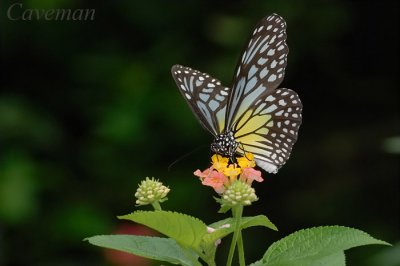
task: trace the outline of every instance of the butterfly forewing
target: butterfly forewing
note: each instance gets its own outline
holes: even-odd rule
[[[249,109],[258,100],[265,95],[266,92],[272,93],[283,80],[287,59],[288,48],[286,42],[286,22],[279,16],[274,14],[261,20],[256,26],[245,50],[243,53],[236,69],[232,91],[228,101],[227,120],[228,128],[237,121],[241,115]]]
[[[214,78],[209,75],[193,69],[179,65],[174,65],[171,70],[174,79],[180,91],[188,103],[193,112],[201,123],[204,128],[211,132],[214,136],[222,132],[225,126],[225,117],[229,88],[222,86],[220,81]]]

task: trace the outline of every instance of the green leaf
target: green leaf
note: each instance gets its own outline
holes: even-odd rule
[[[325,265],[332,266],[345,266],[345,255],[343,251],[337,253],[327,256],[326,256],[318,260],[315,260],[311,262],[310,261],[306,261],[304,262],[300,260],[296,261],[294,264],[290,264],[290,265],[303,266],[327,266]],[[251,264],[250,266],[266,266],[271,265],[266,263],[265,263],[261,260],[259,261]]]
[[[206,225],[199,219],[181,213],[162,211],[137,211],[127,215],[117,217],[119,218],[133,221],[147,226],[175,240],[176,242],[185,247],[190,247],[199,252],[200,243],[203,237],[207,232]]]
[[[274,224],[264,215],[257,215],[259,216],[249,217],[242,217],[241,220],[241,229],[243,229],[255,226],[263,226],[271,229],[276,231],[278,230]],[[232,225],[234,223],[234,219],[232,218],[228,218],[224,219],[209,225],[211,227],[216,229],[228,224]]]
[[[330,255],[323,257],[320,259],[313,260],[311,263],[311,265],[309,261],[305,261],[305,263],[300,262],[300,264],[296,264],[296,265],[303,266],[327,266],[325,265],[334,266],[345,266],[346,264],[345,259],[345,255],[343,251],[340,252],[334,253]]]
[[[184,250],[172,239],[164,238],[143,236],[127,235],[99,235],[84,239],[97,246],[114,249],[136,255],[156,260],[170,262],[168,263],[185,265],[189,266],[200,265],[197,260],[197,256],[194,254]]]
[[[229,210],[233,208],[230,206],[224,205],[222,199],[217,197],[213,197],[216,201],[217,203],[221,204],[221,208],[218,211],[218,213],[225,213],[229,211]]]
[[[268,249],[260,262],[255,263],[254,265],[282,266],[313,265],[326,265],[330,266],[337,265],[344,265],[344,257],[339,253],[350,248],[364,245],[377,244],[390,245],[383,241],[375,239],[365,232],[356,229],[340,226],[322,226],[298,231],[272,244]]]
[[[221,205],[221,207],[218,211],[218,213],[222,213],[222,214],[227,212],[232,209],[232,207],[227,205]]]
[[[249,217],[244,217],[242,221],[241,227],[242,229],[251,227],[256,226],[263,226],[271,229],[275,231],[278,231],[277,227],[264,215],[257,215],[259,216]]]
[[[208,226],[217,230],[205,236],[212,244],[218,239],[222,238],[229,234],[233,232],[234,228],[233,229],[234,219],[232,218],[228,218],[214,223]],[[263,226],[277,231],[276,227],[266,216],[262,215],[251,217],[241,217],[241,229],[243,229],[255,226]]]
[[[215,249],[215,241],[224,237],[233,232],[234,228],[233,223],[234,225],[234,218],[229,218],[213,223],[208,226],[217,230],[204,236],[202,245],[203,249],[210,252],[211,250]],[[267,227],[274,230],[277,230],[276,226],[264,215],[260,215],[252,217],[241,217],[241,229],[243,229],[255,226],[262,226]]]

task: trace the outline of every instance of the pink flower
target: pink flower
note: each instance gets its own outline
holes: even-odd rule
[[[228,179],[224,174],[214,170],[213,171],[212,170],[207,178],[206,176],[202,182],[203,185],[214,187],[213,188],[216,192],[220,194],[224,192],[225,190],[225,186],[224,186],[228,181]]]
[[[249,184],[251,185],[251,184],[254,180],[258,182],[262,182],[264,180],[261,176],[261,171],[256,170],[253,168],[243,168],[242,171],[240,180],[245,181]]]
[[[194,172],[194,175],[200,177],[201,181],[202,180],[207,177],[209,177],[210,173],[214,170],[213,169],[212,167],[205,169],[203,172],[198,169]]]
[[[243,157],[236,158],[238,163],[238,164],[235,163],[229,164],[229,158],[224,157],[216,154],[212,156],[212,166],[202,171],[198,169],[194,173],[195,176],[199,177],[199,178],[203,185],[210,186],[219,194],[224,193],[227,188],[239,179],[241,182],[246,183],[251,186],[253,181],[262,182],[261,172],[254,169],[255,164],[254,159],[254,155],[250,153],[246,153]]]

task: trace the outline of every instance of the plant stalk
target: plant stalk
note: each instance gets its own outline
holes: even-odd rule
[[[160,203],[157,201],[156,201],[152,203],[153,208],[157,211],[161,211],[162,209]]]
[[[238,239],[241,234],[240,223],[241,225],[241,218],[243,210],[243,207],[244,206],[240,205],[233,208],[232,207],[232,212],[235,222],[235,226],[228,256],[227,264],[225,265],[229,266],[233,265],[232,264],[233,257]],[[243,244],[242,247],[242,251],[240,251],[242,254],[244,260]],[[240,263],[241,266],[244,266],[244,264]]]
[[[239,229],[239,233],[237,245],[238,247],[239,263],[240,266],[244,266],[246,265],[245,263],[244,248],[242,234],[240,227]]]

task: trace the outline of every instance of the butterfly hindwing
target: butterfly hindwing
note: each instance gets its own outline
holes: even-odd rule
[[[245,112],[258,100],[267,92],[272,93],[283,80],[287,59],[288,47],[286,43],[286,23],[279,15],[273,14],[261,20],[256,26],[245,50],[242,55],[235,72],[234,82],[228,102],[227,119],[228,129]]]
[[[211,132],[215,136],[223,130],[225,126],[225,120],[226,108],[228,97],[229,88],[222,86],[220,81],[214,78],[209,75],[193,69],[179,65],[174,65],[171,70],[174,79],[180,91],[188,103],[190,107],[204,128]]]
[[[302,104],[297,94],[293,91],[289,89],[279,88],[271,94],[266,93],[258,101],[254,103],[254,107],[249,109],[242,115],[234,126],[235,138],[240,144],[238,148],[239,153],[249,152],[253,153],[259,166],[268,165],[269,172],[276,172],[286,161],[289,157],[293,146],[297,139],[297,134],[301,121]]]

